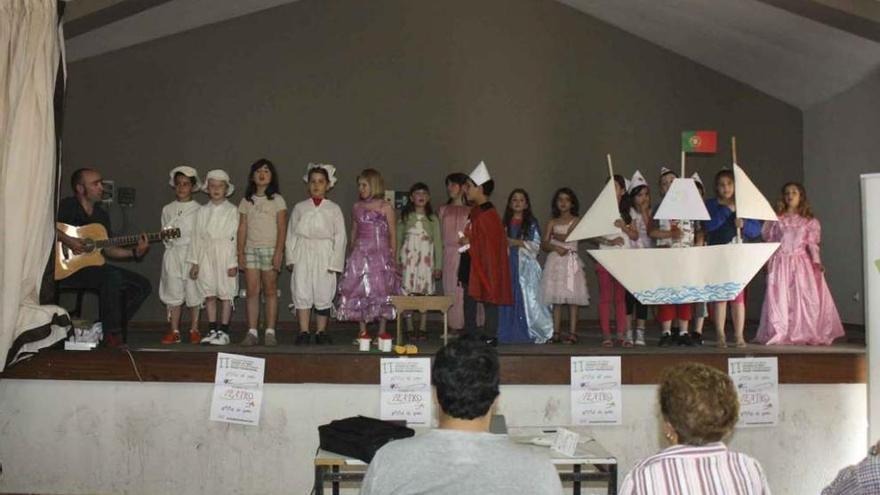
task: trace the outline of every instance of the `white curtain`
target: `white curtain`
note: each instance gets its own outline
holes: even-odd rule
[[[30,353],[64,338],[65,328],[50,324],[55,316],[64,312],[60,307],[39,305],[39,293],[42,276],[51,252],[54,236],[56,137],[53,99],[58,68],[63,56],[63,38],[58,18],[56,0],[0,0],[0,370],[4,369],[10,349],[19,337],[19,352]]]

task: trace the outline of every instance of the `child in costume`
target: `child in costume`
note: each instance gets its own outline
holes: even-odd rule
[[[837,338],[844,336],[844,330],[836,307],[825,279],[820,253],[821,227],[811,210],[804,187],[797,182],[789,182],[782,188],[782,199],[777,203],[778,222],[765,222],[762,231],[763,239],[768,242],[781,242],[780,246],[768,262],[767,289],[756,341],[765,344],[829,345]]]
[[[229,344],[229,323],[232,311],[232,302],[238,291],[238,281],[237,236],[239,217],[237,208],[226,199],[234,193],[234,187],[225,171],[217,169],[207,173],[204,189],[209,194],[209,202],[202,206],[197,213],[188,259],[191,264],[190,277],[195,280],[201,293],[205,298],[206,311],[209,323],[209,334],[201,340],[201,344],[224,345]],[[221,308],[220,325],[217,325],[217,303],[219,299]]]
[[[653,222],[652,218],[650,190],[642,174],[637,170],[633,175],[629,185],[627,194],[631,204],[630,214],[633,230],[637,233],[637,237],[631,240],[629,249],[636,249],[649,248],[653,247],[653,242],[648,233],[649,229]],[[639,302],[631,293],[626,292],[627,315],[634,317],[635,333],[634,345],[639,346],[645,346],[645,330],[648,313],[647,307]]]
[[[397,244],[399,248],[398,258],[401,268],[402,277],[401,284],[403,293],[407,295],[433,295],[435,291],[435,280],[439,280],[442,274],[443,252],[443,244],[439,219],[434,213],[430,203],[430,191],[426,184],[419,182],[410,187],[409,202],[402,210],[400,220],[397,227]],[[418,331],[422,338],[426,338],[426,312],[421,312]],[[408,331],[413,333],[412,312],[405,313]]]
[[[553,304],[554,331],[553,342],[560,342],[561,338],[561,324],[562,306],[567,305],[569,317],[569,331],[563,342],[570,344],[577,343],[577,328],[578,306],[585,306],[589,304],[589,297],[584,270],[584,264],[577,252],[577,242],[566,242],[565,240],[578,221],[579,203],[577,197],[571,189],[565,187],[557,190],[551,203],[552,218],[548,223],[543,235],[542,248],[549,253],[546,259],[542,279],[543,304]]]
[[[337,286],[337,273],[343,272],[345,256],[346,235],[343,215],[339,205],[326,198],[326,193],[336,184],[335,167],[329,164],[309,164],[304,180],[308,184],[309,198],[296,204],[290,216],[285,247],[288,270],[292,272],[291,289],[293,303],[299,324],[299,331],[295,345],[306,345],[311,343],[310,322],[313,307],[316,314],[316,329],[313,340],[317,344],[328,344],[333,343],[326,330]]]
[[[200,307],[204,298],[199,292],[196,282],[189,277],[190,267],[187,257],[197,214],[201,205],[192,199],[193,192],[200,190],[202,184],[195,169],[188,166],[178,166],[171,171],[169,185],[174,188],[176,199],[162,208],[161,216],[162,228],[176,228],[180,230],[180,237],[164,240],[165,250],[162,262],[162,270],[159,288],[159,298],[167,306],[170,325],[169,331],[161,339],[161,344],[175,344],[181,341],[179,328],[183,304],[190,308],[190,320],[189,343],[200,344],[201,338],[198,326]]]
[[[542,269],[537,259],[540,250],[541,236],[539,225],[531,210],[531,203],[528,193],[523,189],[514,189],[509,195],[503,221],[508,238],[510,267],[514,305],[499,307],[499,324],[498,337],[500,343],[544,343],[553,335],[553,323],[550,308],[542,303],[541,292]]]
[[[632,332],[627,314],[626,290],[598,261],[595,266],[599,285],[599,316],[603,339],[602,343],[603,347],[612,347],[614,343],[611,338],[611,305],[614,304],[617,336],[617,345],[624,347],[633,347]],[[593,239],[598,243],[599,249],[623,249],[628,248],[631,242],[638,239],[638,230],[633,225],[631,214],[630,200],[626,192],[626,181],[621,175],[614,175],[615,191],[618,203],[618,207],[621,217],[615,224],[618,228],[619,232]]]
[[[692,313],[692,304],[662,304],[657,307],[657,319],[661,323],[662,333],[659,342],[660,347],[675,344],[689,346],[693,345],[688,332],[688,328]],[[699,222],[688,220],[655,219],[649,233],[650,237],[655,240],[656,248],[676,248],[693,247],[695,243],[695,235]],[[662,167],[660,173],[660,187],[661,203],[678,175],[667,167]],[[672,335],[672,326],[673,320],[678,320],[678,335]]]
[[[737,229],[741,229],[743,240],[754,240],[761,237],[761,222],[753,219],[743,219],[736,216],[735,190],[734,175],[731,170],[723,169],[716,174],[715,179],[716,197],[706,201],[706,206],[711,219],[705,223],[706,236],[708,245],[720,245],[727,244],[737,239]],[[731,302],[733,324],[737,347],[745,347],[746,343],[744,338],[745,314],[745,288]],[[727,347],[725,333],[725,325],[727,313],[728,301],[714,302],[714,317],[719,347]]]
[[[400,294],[400,277],[395,259],[396,247],[396,221],[393,205],[384,199],[384,182],[379,172],[373,169],[365,169],[357,178],[359,200],[353,205],[352,250],[347,260],[344,272],[339,285],[337,314],[339,321],[358,321],[360,325],[359,338],[369,338],[367,323],[379,321],[378,335],[384,335],[387,320],[395,318],[395,310],[391,302],[391,296]]]
[[[507,237],[499,216],[490,200],[495,185],[485,164],[481,162],[469,175],[466,190],[467,197],[473,205],[469,214],[468,223],[458,244],[467,250],[462,254],[459,270],[459,280],[465,291],[464,300],[464,311],[466,331],[469,337],[482,339],[491,345],[497,345],[498,327],[498,305],[513,305],[511,277],[508,255]],[[477,336],[477,302],[482,302],[485,313],[484,335]]]

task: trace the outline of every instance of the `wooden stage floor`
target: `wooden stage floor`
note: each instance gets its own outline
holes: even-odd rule
[[[232,344],[225,346],[204,346],[188,344],[163,345],[159,342],[165,323],[133,323],[129,332],[127,349],[100,349],[92,351],[45,350],[36,356],[7,370],[0,378],[193,382],[212,382],[217,352],[238,353],[265,357],[267,361],[266,382],[271,383],[378,383],[379,358],[395,355],[376,351],[360,352],[352,343],[358,327],[352,324],[335,324],[331,326],[334,345],[293,346],[296,324],[284,321],[278,334],[279,346],[242,347],[236,344],[244,337],[244,327],[233,325]],[[629,348],[602,348],[599,329],[595,323],[583,322],[579,327],[580,342],[576,344],[499,345],[503,384],[568,384],[568,357],[574,355],[618,355],[622,357],[623,384],[655,384],[662,368],[681,361],[698,361],[726,370],[728,357],[779,357],[780,383],[866,383],[866,368],[864,329],[856,326],[847,326],[847,336],[831,346],[769,346],[750,344],[744,348],[729,347],[725,349],[716,347],[712,325],[705,327],[706,341],[703,346],[658,347],[659,331],[649,328],[646,346]],[[441,347],[441,328],[434,322],[429,322],[430,340],[417,342],[420,356],[432,356]],[[747,326],[746,339],[754,338],[756,325]]]

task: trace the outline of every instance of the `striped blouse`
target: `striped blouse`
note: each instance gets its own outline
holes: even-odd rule
[[[620,495],[770,495],[770,491],[760,464],[747,455],[729,451],[724,443],[718,442],[701,446],[683,445],[675,445],[641,461],[630,471],[624,480],[620,491]]]

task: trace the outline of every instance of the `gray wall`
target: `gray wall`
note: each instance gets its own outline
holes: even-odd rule
[[[691,169],[708,178],[729,160],[728,136],[737,135],[741,162],[758,185],[770,193],[786,180],[802,180],[802,112],[708,69],[551,0],[455,0],[440,2],[401,0],[303,0],[296,3],[74,63],[70,67],[64,154],[66,173],[79,166],[94,166],[119,184],[138,187],[138,203],[130,214],[132,228],[158,228],[160,207],[174,198],[166,184],[168,169],[187,162],[202,171],[217,167],[226,168],[241,188],[249,165],[256,157],[267,156],[281,167],[282,191],[289,204],[305,196],[300,178],[308,161],[330,161],[340,167],[341,181],[331,196],[347,211],[355,198],[354,176],[366,165],[381,169],[391,189],[405,189],[419,179],[431,185],[436,205],[444,200],[442,178],[450,171],[467,171],[482,158],[498,180],[495,202],[502,208],[509,190],[522,185],[530,191],[536,213],[544,221],[549,215],[549,202],[555,188],[569,184],[579,194],[584,212],[605,180],[605,152],[613,153],[618,171],[628,175],[639,167],[654,185],[660,164],[678,164],[679,131],[702,128],[717,129],[724,140],[718,155],[691,158]],[[161,248],[156,248],[142,264],[132,266],[158,282]],[[161,321],[166,313],[156,298],[151,298],[136,318]],[[752,315],[760,309],[761,281],[752,294]],[[590,289],[594,302],[599,295],[590,262]],[[595,318],[595,306],[582,316]]]
[[[827,280],[844,322],[864,323],[864,307],[862,302],[863,280],[860,189],[859,174],[880,171],[880,69],[877,72],[858,85],[828,101],[804,111],[804,167],[805,185],[816,215],[822,223],[823,253]]]

